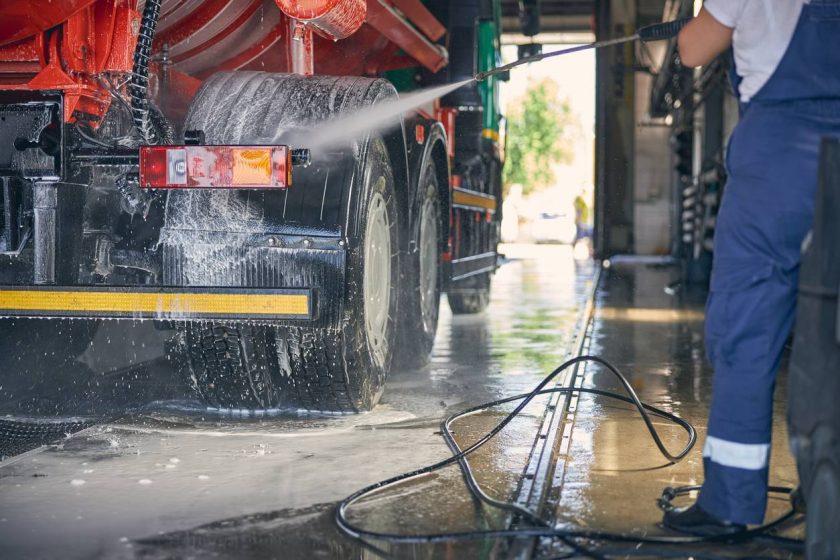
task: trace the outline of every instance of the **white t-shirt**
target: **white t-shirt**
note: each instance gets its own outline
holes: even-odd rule
[[[775,71],[787,50],[796,28],[804,4],[811,0],[705,0],[704,7],[720,24],[734,29],[733,40],[733,47],[738,75],[743,78],[740,87],[741,101],[748,102],[767,82]]]

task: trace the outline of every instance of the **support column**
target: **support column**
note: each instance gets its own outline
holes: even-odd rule
[[[596,137],[595,244],[596,255],[602,259],[618,253],[628,254],[634,252],[633,233],[634,196],[633,176],[635,114],[634,107],[635,95],[634,72],[635,54],[634,45],[630,43],[601,49],[596,53]],[[604,0],[596,4],[596,39],[600,41],[633,34],[635,30],[635,3],[625,0]]]
[[[38,285],[56,284],[56,212],[58,195],[56,182],[34,182],[33,187],[34,233],[33,237],[34,247],[34,283]]]

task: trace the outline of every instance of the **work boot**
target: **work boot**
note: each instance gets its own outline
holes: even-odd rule
[[[675,508],[665,512],[663,519],[663,526],[676,531],[704,537],[713,536],[732,535],[746,530],[747,526],[720,520],[701,509],[698,504],[685,508]]]

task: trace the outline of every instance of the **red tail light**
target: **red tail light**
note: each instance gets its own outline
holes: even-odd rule
[[[146,146],[140,148],[140,187],[156,189],[187,188],[235,189],[286,189],[292,184],[292,152],[287,146]]]

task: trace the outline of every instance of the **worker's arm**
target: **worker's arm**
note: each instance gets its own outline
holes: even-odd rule
[[[699,14],[683,28],[678,37],[678,43],[680,58],[683,65],[690,67],[696,67],[706,65],[713,61],[716,57],[728,49],[732,43],[733,29],[718,22],[706,9],[702,8]]]

